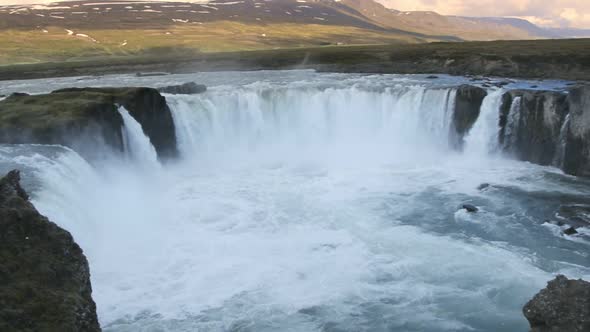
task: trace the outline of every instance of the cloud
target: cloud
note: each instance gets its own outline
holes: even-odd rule
[[[477,16],[490,16],[519,17],[528,19],[540,25],[558,27],[567,27],[590,28],[590,0],[481,0],[477,1],[467,0],[377,0],[391,8],[405,11],[418,10],[434,11],[448,15]]]

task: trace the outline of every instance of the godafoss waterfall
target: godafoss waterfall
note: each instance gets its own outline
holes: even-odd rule
[[[88,258],[99,321],[104,331],[527,331],[529,326],[521,307],[558,273],[571,278],[590,279],[590,207],[589,152],[585,134],[590,105],[584,91],[570,90],[566,82],[483,81],[471,82],[466,78],[383,75],[322,74],[309,71],[286,72],[220,73],[141,78],[124,76],[1,83],[6,90],[37,94],[72,86],[156,86],[195,81],[208,85],[207,92],[191,95],[158,94],[155,90],[71,89],[47,95],[12,96],[3,101],[0,111],[26,97],[31,108],[54,103],[53,99],[63,97],[41,120],[26,114],[27,130],[22,130],[21,119],[4,116],[4,145],[0,145],[0,170],[21,169],[24,185],[40,213],[71,233]],[[81,121],[73,111],[56,124],[50,116],[91,97],[92,112]]]

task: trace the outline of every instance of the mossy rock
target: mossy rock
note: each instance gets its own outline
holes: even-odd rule
[[[118,151],[123,151],[123,140],[121,130],[124,121],[118,111],[118,106],[124,106],[140,124],[161,158],[175,157],[177,153],[174,123],[165,99],[157,90],[149,88],[73,88],[59,90],[44,95],[13,95],[0,102],[0,143],[16,144],[21,143],[48,144],[58,144],[70,147],[84,155],[89,146],[108,146]]]

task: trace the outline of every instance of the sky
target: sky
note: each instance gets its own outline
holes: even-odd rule
[[[532,22],[541,26],[586,28],[590,30],[590,0],[479,0],[475,1],[471,0],[377,0],[389,7],[404,11],[420,10],[435,11],[441,14],[450,15],[473,16],[488,16],[517,17],[527,19]]]
[[[590,29],[590,0],[470,0],[376,0],[389,7],[404,11],[420,10],[433,11],[447,15],[517,17],[526,19],[541,26],[554,27],[569,27]],[[53,0],[0,0],[0,5],[8,4],[47,3]],[[195,2],[200,0],[191,0]]]

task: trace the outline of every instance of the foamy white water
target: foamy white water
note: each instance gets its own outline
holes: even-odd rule
[[[73,233],[90,260],[94,294],[104,331],[527,331],[527,324],[521,313],[522,305],[558,272],[574,278],[590,276],[588,242],[573,242],[541,224],[552,217],[563,199],[582,200],[590,194],[590,183],[570,179],[551,169],[504,159],[487,153],[496,133],[500,92],[490,91],[479,118],[466,141],[465,154],[450,150],[448,138],[455,89],[407,82],[375,83],[354,77],[344,84],[342,79],[278,84],[254,83],[240,86],[220,85],[196,96],[166,96],[173,113],[182,161],[147,172],[136,172],[137,163],[118,159],[93,161],[91,166],[68,148],[50,153],[38,147],[0,149],[0,160],[29,170],[38,179],[33,201],[42,212]],[[155,160],[147,138],[128,117],[124,126],[135,139],[127,140],[129,151],[141,151],[133,160],[149,163]],[[466,202],[480,206],[479,214],[468,214],[458,208]],[[492,185],[485,191],[475,189],[484,182]]]
[[[470,155],[474,155],[478,157],[485,157],[494,152],[497,148],[498,143],[499,121],[499,111],[501,104],[502,96],[505,91],[502,89],[494,89],[496,90],[489,91],[487,96],[483,100],[478,120],[465,138],[465,152]]]
[[[157,153],[148,136],[144,132],[141,125],[134,119],[124,107],[119,107],[119,112],[122,116],[124,125],[122,129],[123,144],[125,152],[131,161],[136,162],[142,167],[158,169],[159,165]]]

